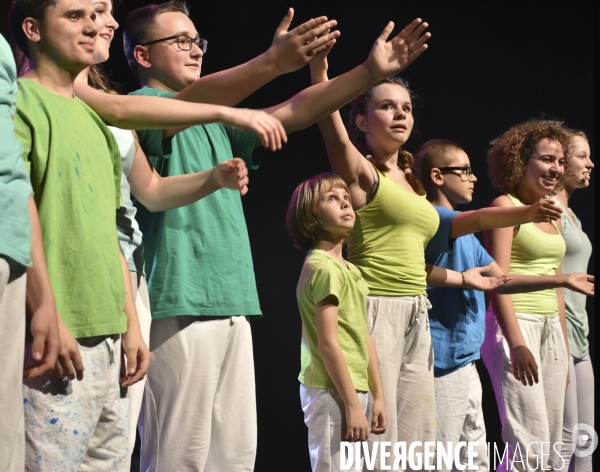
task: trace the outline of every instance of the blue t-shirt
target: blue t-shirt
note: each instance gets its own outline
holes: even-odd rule
[[[431,334],[434,351],[434,375],[437,377],[449,374],[466,365],[480,358],[480,348],[483,342],[485,333],[485,301],[483,292],[478,290],[434,287],[427,286],[429,299],[433,307],[429,312]],[[440,219],[440,228],[426,249],[426,262],[441,267],[457,271],[462,271],[477,267],[486,266],[494,261],[473,234],[460,237],[451,242],[449,238],[451,222],[458,212],[442,207],[436,206]],[[445,244],[451,245],[452,253],[434,253]]]

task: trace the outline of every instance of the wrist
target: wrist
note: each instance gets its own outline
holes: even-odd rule
[[[464,271],[460,271],[461,277],[461,287],[463,291],[467,289],[467,285]]]
[[[279,68],[277,64],[276,53],[271,50],[273,46],[272,45],[269,49],[255,59],[257,62],[260,69],[272,79],[284,73],[284,71]]]

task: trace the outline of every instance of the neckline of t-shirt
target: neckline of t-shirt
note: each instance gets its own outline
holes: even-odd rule
[[[410,191],[403,186],[392,178],[387,172],[381,172],[379,173],[386,174],[385,177],[386,177],[390,180],[397,186],[400,188],[409,195],[413,197],[418,197],[416,198],[422,199],[426,198],[426,195],[419,195]]]
[[[329,255],[324,251],[320,249],[314,248],[310,250],[314,252],[318,251],[321,254],[330,259],[345,269],[349,271],[351,271],[349,263],[346,259],[343,259],[345,263],[345,265],[340,263],[338,260]]]
[[[66,101],[70,103],[76,102],[78,98],[73,92],[73,98],[68,98],[61,95],[55,93],[43,86],[39,84],[31,79],[24,77],[19,78],[20,81],[27,81],[32,84],[36,87],[53,96]]]

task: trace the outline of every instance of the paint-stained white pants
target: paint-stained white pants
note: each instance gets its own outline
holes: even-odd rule
[[[188,316],[180,316],[152,321],[150,343],[153,358],[148,373],[139,425],[142,441],[141,470],[156,472],[172,471],[223,472],[253,471],[256,452],[257,430],[253,352],[250,325],[245,316],[224,317],[216,319]]]
[[[302,408],[304,412],[304,420],[309,430],[308,441],[312,472],[335,472],[340,471],[340,443],[342,439],[342,426],[345,407],[341,397],[336,389],[326,388],[314,388],[300,383],[300,396]],[[368,393],[357,393],[362,408],[366,412],[368,403]],[[351,465],[349,470],[361,470],[363,461],[359,458],[359,467],[356,466],[356,460]]]
[[[388,418],[387,431],[381,435],[372,435],[367,442],[373,451],[373,441],[389,441],[393,444],[399,441],[405,441],[408,449],[412,441],[435,441],[435,400],[433,366],[434,362],[428,315],[427,310],[432,306],[424,296],[406,297],[383,297],[367,296],[367,305],[369,329],[376,347]],[[367,418],[371,418],[372,398],[370,394]],[[381,458],[377,457],[375,470],[380,470]],[[393,457],[387,459],[386,466],[393,465]],[[423,447],[414,450],[422,453]]]
[[[11,275],[9,265],[6,259],[0,256],[0,357],[2,365],[0,373],[0,471],[13,472],[21,472],[24,466],[25,454],[25,437],[23,419],[22,383],[23,377],[23,359],[25,344],[25,308],[26,276],[23,268],[16,274]]]
[[[121,341],[119,335],[115,339],[108,337],[82,338],[78,341],[84,367],[83,381],[63,379],[52,373],[23,382],[23,396],[25,416],[26,446],[26,471],[53,472],[78,471],[91,472],[128,472],[130,467],[129,428],[129,401],[119,384]],[[30,345],[25,355],[30,357]]]
[[[436,442],[443,442],[445,449],[450,441],[453,452],[459,442],[473,443],[472,451],[478,455],[471,461],[478,471],[485,472],[489,470],[488,464],[486,432],[482,408],[482,389],[480,379],[474,361],[447,375],[435,378],[436,430]],[[468,450],[465,446],[459,459],[461,466],[468,464]],[[436,470],[449,471],[457,471],[457,467],[447,467],[443,460],[437,466]],[[473,444],[477,442],[477,447]]]
[[[137,314],[139,320],[142,337],[147,346],[149,346],[151,320],[150,301],[145,277],[131,270],[130,275]],[[132,386],[128,387],[128,394],[130,405],[130,447],[132,451],[135,445],[136,435],[136,431],[142,403],[144,389],[146,382],[146,376],[144,378]]]
[[[491,378],[499,410],[499,414],[502,424],[502,438],[506,446],[507,457],[511,460],[516,457],[511,469],[505,462],[498,466],[498,471],[513,470],[521,471],[538,470],[553,470],[562,467],[561,448],[564,402],[568,365],[568,360],[564,338],[558,316],[550,317],[528,314],[517,313],[517,319],[526,344],[532,353],[538,366],[539,383],[525,386],[513,377],[509,348],[491,308],[486,315],[486,336],[481,351],[483,359]],[[522,456],[524,462],[519,462]]]

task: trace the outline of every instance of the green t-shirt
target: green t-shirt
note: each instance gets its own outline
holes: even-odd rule
[[[127,319],[124,313],[125,291],[116,227],[116,210],[120,205],[121,158],[114,137],[96,114],[77,98],[69,99],[55,94],[28,79],[19,79],[15,124],[18,137],[24,149],[23,158],[28,166],[41,226],[43,242],[48,269],[60,317],[76,338],[124,333],[127,327]]]
[[[145,267],[148,278],[153,319],[184,315],[205,316],[261,315],[260,311],[248,234],[239,191],[221,189],[194,203],[180,208],[152,214],[136,201],[137,211],[136,217],[143,235]],[[256,168],[258,163],[253,157],[256,134],[214,124],[190,127],[169,139],[162,139],[163,130],[144,130],[138,132],[141,145],[151,163],[162,176],[170,176],[188,174],[208,169],[223,161],[236,157],[242,157],[250,168]],[[144,88],[132,94],[172,97],[173,93],[151,88]]]
[[[347,261],[347,268],[321,250],[314,249],[309,251],[305,259],[296,290],[297,300],[303,324],[301,350],[301,371],[299,377],[300,382],[308,386],[318,388],[336,388],[326,370],[318,348],[315,314],[315,305],[330,296],[335,297],[338,305],[338,341],[345,358],[354,387],[357,391],[368,391],[368,366],[369,358],[367,342],[368,334],[366,300],[369,290],[358,269]]]

